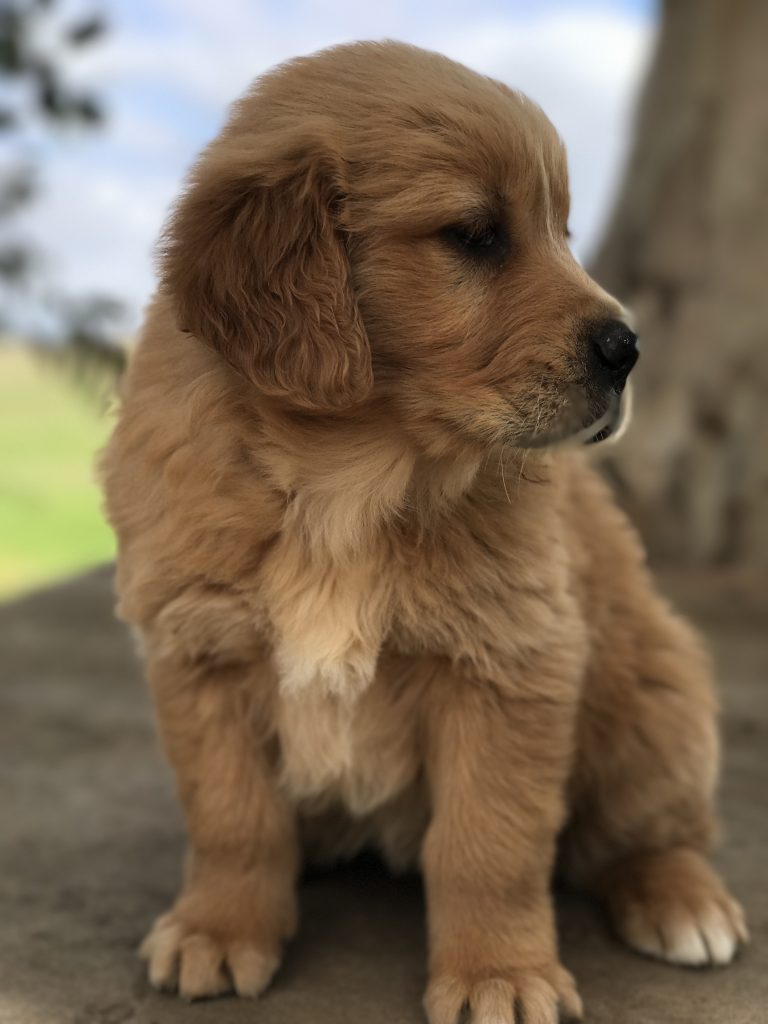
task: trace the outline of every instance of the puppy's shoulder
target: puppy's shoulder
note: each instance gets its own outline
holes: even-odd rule
[[[99,461],[107,516],[118,535],[118,580],[122,614],[132,622],[146,621],[184,587],[202,579],[223,586],[240,587],[257,568],[265,548],[279,528],[285,502],[263,468],[259,452],[263,441],[258,420],[245,394],[247,384],[201,343],[178,330],[166,302],[158,297],[150,307],[142,334],[122,384],[117,425]]]

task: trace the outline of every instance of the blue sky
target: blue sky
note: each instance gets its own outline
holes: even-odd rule
[[[105,40],[69,63],[70,78],[101,94],[109,118],[105,131],[91,135],[64,135],[52,143],[30,136],[26,148],[43,159],[41,198],[25,215],[20,228],[46,251],[50,272],[72,293],[97,291],[122,296],[127,304],[126,329],[134,329],[153,286],[152,249],[168,208],[194,156],[221,124],[228,106],[257,74],[286,57],[355,38],[398,38],[442,52],[531,95],[543,106],[567,142],[572,176],[574,247],[585,258],[596,240],[609,209],[628,140],[631,112],[652,44],[657,5],[649,0],[538,0],[427,0],[423,2],[364,3],[360,0],[116,0],[94,4],[109,18],[110,31]],[[94,0],[67,0],[71,11],[93,11]]]

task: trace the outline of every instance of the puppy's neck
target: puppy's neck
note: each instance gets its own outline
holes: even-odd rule
[[[267,425],[266,462],[270,478],[288,498],[285,526],[300,532],[309,547],[338,561],[357,557],[395,523],[409,523],[420,532],[428,531],[438,520],[450,515],[465,496],[477,490],[484,502],[516,504],[528,485],[546,482],[558,453],[547,450],[527,450],[499,444],[487,450],[457,446],[453,450],[421,451],[397,425],[362,419],[299,424],[271,420]]]
[[[471,488],[485,459],[481,452],[460,450],[448,453],[422,453],[395,425],[365,420],[291,424],[273,418],[265,423],[268,443],[263,453],[270,478],[288,498],[285,526],[300,530],[312,550],[324,551],[336,560],[358,556],[390,523],[415,518],[424,529],[435,516],[445,515]]]

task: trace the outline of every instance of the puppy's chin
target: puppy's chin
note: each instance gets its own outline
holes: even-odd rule
[[[585,426],[573,431],[555,424],[552,429],[538,436],[534,436],[517,442],[517,447],[542,449],[571,448],[597,444],[614,443],[625,433],[631,417],[632,407],[632,382],[628,382],[622,394],[611,394],[607,408],[603,414]]]

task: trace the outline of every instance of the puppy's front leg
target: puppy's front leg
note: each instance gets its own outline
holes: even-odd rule
[[[258,683],[258,669],[239,664],[190,664],[172,655],[149,660],[148,671],[165,748],[175,770],[191,843],[183,889],[172,909],[157,920],[141,949],[148,962],[150,981],[158,988],[176,988],[186,999],[216,995],[233,988],[242,996],[256,996],[266,987],[278,964],[282,943],[296,928],[295,880],[298,866],[297,840],[294,816],[273,785],[264,749],[253,720],[253,689]]]
[[[424,1003],[431,1024],[456,1024],[468,1005],[473,1024],[557,1024],[559,1008],[570,1017],[581,1017],[581,1004],[572,977],[559,965],[552,904],[549,891],[556,836],[563,819],[563,791],[571,755],[575,708],[572,701],[519,698],[491,686],[458,679],[442,679],[438,705],[430,722],[428,754],[433,816],[423,847],[423,865],[428,901],[430,953],[430,979]]]

